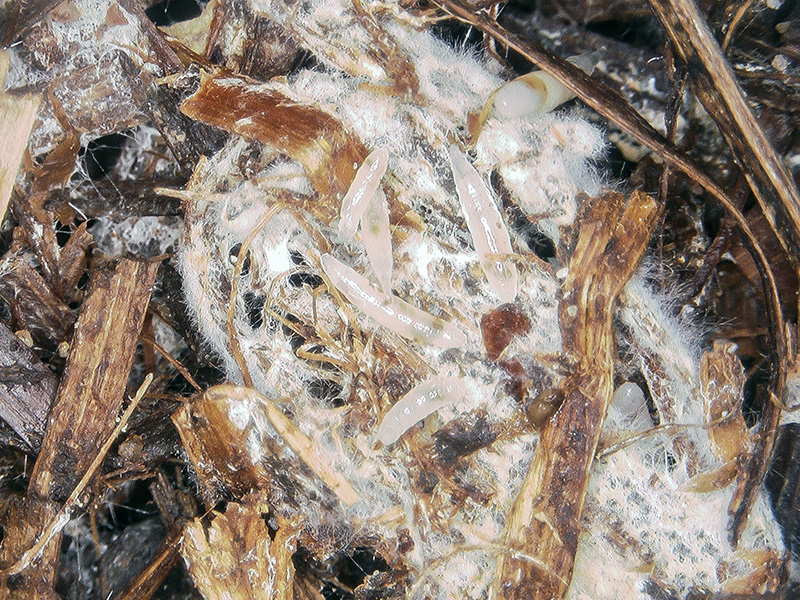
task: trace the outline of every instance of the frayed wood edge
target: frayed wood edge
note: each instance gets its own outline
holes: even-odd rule
[[[148,389],[153,379],[153,374],[149,373],[112,432],[106,439],[96,456],[79,482],[65,503],[40,536],[35,544],[28,550],[12,565],[0,573],[5,577],[17,574],[26,569],[39,557],[44,549],[56,535],[60,533],[70,520],[73,510],[84,506],[87,501],[81,501],[80,497],[105,459],[108,452],[118,437],[126,428],[130,418]]]

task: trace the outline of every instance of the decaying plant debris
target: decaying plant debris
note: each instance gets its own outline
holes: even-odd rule
[[[26,2],[1,3],[0,122],[0,403],[3,487],[0,598],[274,598],[281,599],[794,597],[791,565],[797,558],[797,420],[800,380],[796,367],[797,276],[800,218],[797,121],[800,9],[776,2],[538,2],[535,9],[458,1],[210,1],[177,24],[161,19],[169,3],[93,0]],[[532,68],[543,68],[579,99],[552,112],[508,120],[492,106],[497,87]],[[599,64],[590,77],[565,58],[592,52]],[[346,229],[338,221],[359,202],[359,218]]]

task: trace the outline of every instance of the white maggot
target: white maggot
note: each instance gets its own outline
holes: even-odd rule
[[[465,394],[465,383],[461,378],[453,376],[446,377],[436,376],[422,382],[416,386],[391,407],[382,419],[377,431],[377,439],[385,445],[393,444],[412,426],[439,409],[460,399]]]
[[[392,295],[387,295],[377,290],[362,276],[327,253],[321,257],[322,267],[334,286],[356,307],[381,325],[403,337],[417,342],[443,348],[449,348],[463,346],[467,340],[465,335],[456,325],[429,314]]]
[[[339,226],[339,234],[342,241],[349,240],[354,236],[360,220],[363,214],[375,193],[386,170],[388,162],[388,151],[384,148],[378,148],[369,155],[358,170],[355,177],[342,202]]]
[[[456,145],[451,145],[450,150],[451,165],[462,210],[483,270],[491,287],[503,302],[513,302],[517,292],[518,276],[515,265],[497,257],[498,254],[510,254],[512,250],[509,234],[501,215],[496,205],[479,174]]]
[[[391,295],[391,285],[393,266],[392,242],[390,228],[388,200],[383,191],[379,188],[375,193],[361,219],[361,234],[363,243],[366,249],[367,255],[375,275],[381,285],[383,291],[387,296]]]

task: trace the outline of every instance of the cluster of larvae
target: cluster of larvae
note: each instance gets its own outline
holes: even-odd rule
[[[380,286],[376,288],[366,278],[328,254],[321,256],[323,270],[335,287],[356,307],[381,325],[407,339],[445,349],[466,344],[466,336],[456,325],[429,314],[392,294],[391,283],[393,266],[388,201],[379,184],[387,168],[388,152],[380,148],[369,155],[359,169],[342,203],[338,232],[342,243],[352,239],[359,227],[369,262]],[[451,164],[461,209],[480,259],[480,264],[489,284],[502,302],[512,302],[516,297],[518,278],[516,267],[510,259],[512,252],[510,237],[499,210],[479,174],[456,145],[450,145]],[[377,439],[385,445],[393,444],[408,428],[444,406],[458,400],[464,394],[464,382],[457,377],[436,376],[419,383],[393,406],[382,419],[377,431]]]

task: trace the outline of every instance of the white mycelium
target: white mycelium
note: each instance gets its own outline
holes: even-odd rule
[[[446,349],[460,346],[466,343],[466,336],[455,324],[431,315],[392,295],[388,297],[371,286],[368,280],[330,255],[322,255],[321,260],[323,269],[337,289],[354,305],[381,325],[409,340]]]
[[[543,114],[512,119],[514,105],[486,112],[473,147],[474,167],[458,149],[447,155],[455,133],[467,130],[467,118],[508,93],[492,64],[444,45],[398,3],[375,0],[317,0],[257,0],[257,10],[316,58],[316,67],[263,83],[242,80],[238,85],[283,94],[298,104],[323,110],[368,148],[379,148],[360,168],[344,200],[320,194],[295,157],[265,145],[259,160],[240,167],[252,153],[248,142],[234,135],[223,150],[199,163],[188,188],[196,200],[187,204],[185,245],[180,258],[188,302],[209,345],[224,359],[229,378],[240,381],[239,363],[232,356],[230,338],[234,329],[255,387],[266,396],[279,399],[286,414],[358,493],[361,501],[346,507],[272,499],[276,512],[296,516],[312,532],[329,531],[332,522],[344,533],[325,558],[358,546],[370,546],[403,575],[406,597],[469,600],[487,599],[499,554],[506,552],[504,531],[537,445],[536,433],[519,431],[520,403],[508,390],[509,372],[488,360],[477,324],[501,302],[513,301],[531,322],[530,332],[512,341],[503,356],[518,360],[531,395],[559,385],[560,368],[553,364],[563,348],[558,314],[559,280],[549,271],[522,267],[518,260],[528,252],[527,231],[506,223],[484,181],[491,171],[502,183],[505,201],[558,245],[564,232],[576,227],[579,191],[595,196],[601,186],[590,164],[605,147],[598,129],[568,115]],[[654,585],[673,588],[683,597],[693,585],[727,593],[732,583],[752,572],[745,554],[781,551],[780,535],[761,497],[736,553],[727,541],[727,510],[732,488],[701,495],[681,490],[699,470],[714,467],[705,428],[682,429],[679,444],[667,433],[645,437],[593,463],[569,599],[646,598]],[[705,413],[698,395],[696,339],[675,326],[664,306],[640,279],[627,287],[618,312],[631,368],[643,374],[660,423],[703,424]],[[436,463],[443,436],[408,428],[432,409],[449,430],[480,441],[480,431],[501,432],[492,444],[457,455],[457,472]],[[608,441],[624,441],[650,418],[639,394],[630,387],[621,394],[618,427]],[[252,240],[229,328],[231,255],[277,202],[284,206]],[[282,443],[266,428],[248,449],[258,461]],[[300,492],[316,481],[289,469]],[[384,191],[392,203],[391,235],[382,203]],[[319,389],[334,389],[338,403],[320,396]],[[380,179],[391,155],[391,177]],[[321,285],[324,274],[336,291]]]
[[[339,235],[342,240],[352,239],[364,212],[378,189],[388,162],[388,151],[384,148],[378,148],[369,155],[359,169],[349,189],[342,202],[341,215],[339,225]]]
[[[393,444],[413,425],[441,408],[459,400],[465,391],[465,383],[463,378],[454,376],[447,377],[437,376],[421,382],[399,400],[384,416],[376,433],[377,439],[385,445]]]
[[[512,250],[509,234],[501,215],[495,203],[477,171],[467,160],[466,156],[454,145],[450,145],[450,155],[453,174],[463,214],[470,232],[484,272],[492,288],[503,302],[512,302],[516,296],[518,280],[515,264],[497,255],[510,254]]]

